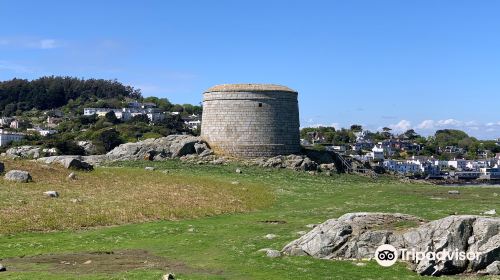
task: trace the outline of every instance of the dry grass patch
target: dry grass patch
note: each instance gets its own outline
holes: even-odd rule
[[[26,231],[45,231],[71,229],[142,222],[156,220],[171,220],[200,217],[225,213],[250,211],[269,205],[274,198],[263,186],[244,183],[235,185],[228,181],[198,176],[177,175],[174,171],[165,173],[160,170],[151,171],[135,168],[98,168],[91,172],[77,172],[77,180],[68,180],[69,171],[58,165],[48,165],[22,160],[4,160],[6,170],[18,169],[29,171],[34,179],[32,183],[15,183],[0,179],[0,233],[10,233]],[[49,190],[59,191],[60,198],[47,198],[42,193]]]

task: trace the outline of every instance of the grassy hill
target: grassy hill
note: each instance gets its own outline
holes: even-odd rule
[[[78,173],[79,180],[73,184],[66,181],[67,170],[51,167],[53,176],[43,175],[32,162],[7,162],[7,167],[19,165],[28,170],[33,169],[35,182],[28,184],[1,184],[0,199],[3,232],[0,236],[0,259],[11,270],[0,275],[7,279],[159,279],[164,272],[172,271],[181,279],[414,279],[421,278],[401,264],[388,268],[381,268],[374,262],[316,260],[309,257],[285,257],[272,260],[257,250],[264,248],[279,249],[299,236],[298,231],[308,231],[307,224],[316,223],[350,212],[366,211],[407,213],[427,219],[437,219],[453,214],[478,214],[486,210],[500,207],[499,188],[461,187],[461,195],[448,195],[448,187],[402,183],[385,177],[377,180],[351,175],[336,175],[331,177],[284,170],[242,167],[243,174],[234,173],[236,166],[191,165],[177,161],[155,162],[124,162],[100,168],[91,173]],[[55,199],[42,198],[40,192],[49,188],[60,191],[62,197]],[[184,200],[178,198],[178,192],[172,190],[176,185],[193,190]],[[39,213],[39,228],[27,228],[21,225]],[[24,207],[26,214],[7,221],[6,215],[11,215],[16,207]],[[69,203],[70,198],[86,197],[81,204]],[[271,240],[264,238],[268,234],[276,234],[276,238]],[[144,170],[145,165],[156,167],[155,171]],[[18,200],[25,200],[24,206],[19,206]],[[128,198],[127,203],[121,203],[122,198]],[[101,228],[95,225],[115,225]],[[122,210],[121,215],[111,209]],[[52,219],[58,222],[43,223]],[[237,199],[236,206],[230,202]],[[47,232],[32,232],[43,229]],[[92,228],[75,229],[88,226]]]

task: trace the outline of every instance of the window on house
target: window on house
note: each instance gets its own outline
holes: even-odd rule
[[[262,107],[262,103],[258,103],[258,107]]]

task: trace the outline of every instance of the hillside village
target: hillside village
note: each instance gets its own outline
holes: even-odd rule
[[[320,132],[321,128],[303,134],[304,138],[301,139],[302,145],[311,147],[318,146],[325,149],[356,160],[389,173],[394,173],[421,178],[432,179],[471,180],[475,179],[486,180],[493,180],[500,179],[500,138],[495,140],[493,149],[477,149],[473,158],[466,158],[469,151],[463,147],[455,145],[443,146],[437,146],[435,151],[431,153],[425,152],[425,144],[416,142],[416,134],[411,138],[407,135],[416,133],[412,131],[399,135],[391,135],[386,128],[383,133],[386,139],[373,139],[373,133],[366,130],[354,132],[354,139],[341,145],[333,145],[328,142],[324,134]]]

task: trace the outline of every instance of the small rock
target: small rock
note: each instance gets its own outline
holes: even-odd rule
[[[199,157],[207,157],[212,155],[215,153],[211,150],[208,149],[199,154]]]
[[[257,251],[258,252],[267,252],[269,250],[273,250],[270,248],[264,248]]]
[[[360,267],[365,267],[366,265],[366,263],[362,263],[359,262],[354,264],[357,266]]]
[[[209,148],[207,146],[205,143],[196,143],[195,142],[194,147],[196,154],[200,155],[202,153]]]
[[[236,168],[236,173],[239,174],[243,173],[242,172],[239,168],[237,170]]]
[[[82,200],[78,198],[74,198],[69,200],[71,201],[70,202],[74,203],[78,203],[82,202]]]
[[[496,215],[496,209],[491,209],[493,210],[486,211],[482,214],[486,215]]]
[[[189,227],[188,232],[193,232],[196,230],[194,228],[190,228]]]
[[[175,280],[175,275],[172,273],[168,273],[164,275],[163,274],[162,280]]]
[[[317,227],[317,224],[309,224],[305,226],[308,228],[313,228]]]
[[[154,169],[156,168],[152,167],[147,166],[146,168],[145,166],[145,170],[152,171],[156,170]]]
[[[265,237],[266,239],[271,240],[277,237],[277,235],[273,234],[267,234]]]
[[[489,275],[500,275],[500,261],[496,261],[487,266],[486,271]]]
[[[460,193],[460,191],[456,190],[452,190],[448,191],[448,194],[455,195],[459,195]]]
[[[14,170],[10,170],[12,171],[7,172],[5,176],[4,177],[6,180],[20,182],[26,183],[32,181],[32,178],[28,171]]]
[[[7,270],[5,266],[1,264],[0,265],[0,272],[5,272]]]
[[[237,181],[232,181],[231,183],[232,185],[236,185],[241,184]]]
[[[47,191],[42,194],[46,195],[48,197],[55,198],[59,197],[59,195],[57,191]]]
[[[68,175],[68,179],[75,180],[76,180],[76,174],[73,172],[72,172]]]
[[[92,261],[90,260],[87,261],[82,264],[87,265],[92,263]]]
[[[266,255],[267,257],[272,258],[277,258],[281,256],[281,252],[276,250],[267,250]]]
[[[493,196],[496,197],[498,196],[498,193],[493,193]]]

